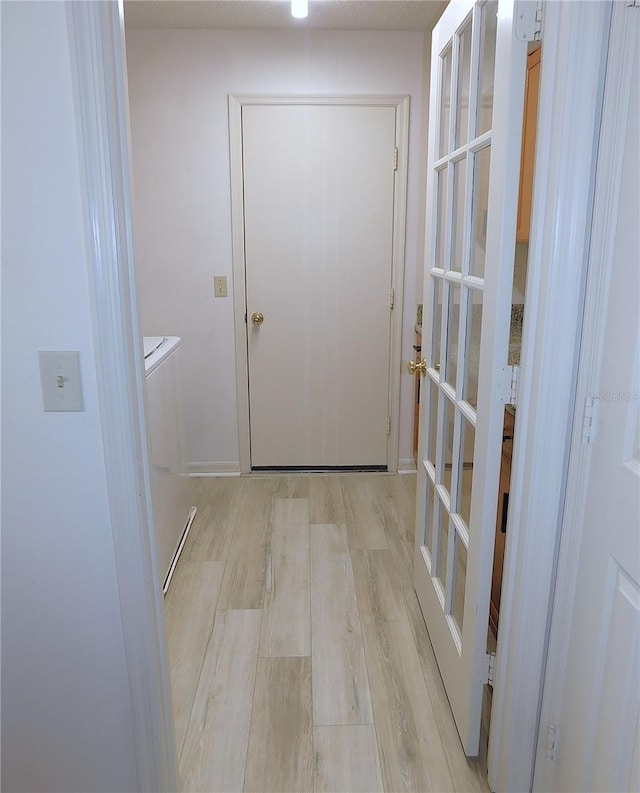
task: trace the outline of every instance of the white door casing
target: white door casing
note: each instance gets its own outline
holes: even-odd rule
[[[406,188],[408,96],[230,96],[234,284],[241,470],[264,466],[312,466],[387,465],[391,471],[397,468],[399,381]],[[370,152],[380,160],[384,149],[384,161],[374,169],[361,139],[362,130],[373,122],[381,132],[372,136]],[[364,289],[374,257],[383,262],[387,273],[372,280],[371,300]],[[319,151],[331,159],[301,180],[298,171],[316,167],[306,151]],[[367,201],[358,183],[371,180],[372,193],[382,197]],[[365,408],[369,391],[376,419],[374,432]],[[255,167],[268,147],[274,156],[265,169]],[[310,406],[319,411],[317,427],[306,424]],[[302,192],[285,207],[286,186]],[[272,277],[264,278],[265,252],[270,256]],[[265,316],[262,325],[252,325],[251,316],[256,310]],[[344,456],[360,442],[361,453],[351,459]],[[272,128],[269,141],[259,127],[266,123]],[[339,192],[331,202],[320,188]],[[350,259],[349,271],[339,263],[346,254]],[[289,232],[281,232],[283,216],[290,225]],[[350,212],[348,224],[336,216]],[[397,167],[394,171],[394,147],[398,147]],[[367,227],[366,216],[375,223],[375,230]],[[343,423],[339,432],[333,430],[337,419]],[[334,291],[325,287],[329,282],[338,285]],[[344,410],[349,396],[352,408]],[[279,218],[279,232],[272,231]],[[292,261],[303,263],[293,270]],[[309,450],[319,455],[310,460]]]
[[[640,66],[640,8],[613,3],[601,135],[596,174],[596,188],[578,388],[564,522],[534,782],[534,790],[633,791],[640,789],[640,463],[640,273],[638,269],[640,194],[640,160],[637,153],[640,130],[639,70]]]
[[[514,37],[513,2],[451,2],[433,32],[432,49],[428,183],[427,262],[425,268],[425,335],[422,348],[428,367],[423,383],[420,430],[414,582],[465,752],[470,756],[478,753],[483,685],[488,679],[487,629],[504,405],[509,399],[510,372],[506,368],[510,321],[525,68],[527,43]]]

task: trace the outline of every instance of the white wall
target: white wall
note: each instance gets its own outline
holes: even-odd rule
[[[132,791],[138,789],[131,708],[106,487],[89,302],[75,123],[64,3],[2,2],[2,626],[2,789],[8,791]],[[85,411],[77,413],[43,413],[40,391],[37,350],[80,350]]]
[[[135,245],[141,325],[144,335],[173,334],[183,337],[189,459],[196,471],[239,466],[233,317],[228,119],[227,98],[228,93],[391,93],[411,95],[408,203],[402,360],[413,355],[417,259],[422,250],[421,214],[424,210],[421,144],[422,100],[429,80],[423,64],[424,34],[400,32],[253,31],[131,30],[126,31],[133,156]],[[399,460],[412,460],[413,378],[402,376]],[[213,298],[213,274],[228,276],[229,298]]]

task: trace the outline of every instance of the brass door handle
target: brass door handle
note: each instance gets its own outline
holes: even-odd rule
[[[251,320],[254,325],[260,325],[263,323],[264,319],[264,315],[260,312],[254,312],[251,316]]]
[[[417,363],[412,360],[408,362],[408,371],[410,374],[414,374],[418,372],[425,377],[427,368],[426,359],[423,359]]]

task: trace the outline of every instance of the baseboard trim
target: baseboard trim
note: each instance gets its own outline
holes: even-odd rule
[[[192,463],[188,463],[188,472],[190,477],[226,476],[240,476],[240,465],[238,461],[222,462]]]
[[[415,473],[417,469],[415,460],[412,458],[408,459],[400,459],[398,462],[398,474],[411,474]]]

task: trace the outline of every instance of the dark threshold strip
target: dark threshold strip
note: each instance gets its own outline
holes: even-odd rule
[[[252,466],[250,470],[258,472],[387,472],[389,468],[385,465],[374,465],[372,466]]]

